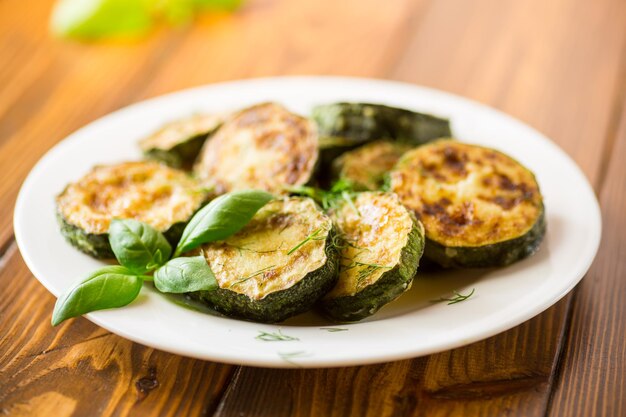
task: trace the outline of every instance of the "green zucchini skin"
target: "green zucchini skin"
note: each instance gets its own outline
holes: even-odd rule
[[[379,139],[387,139],[404,143],[413,146],[417,146],[438,138],[451,136],[449,120],[430,115],[399,108],[379,104],[363,103],[341,103],[315,106],[312,111],[312,118],[317,123],[320,137],[320,152],[319,156],[320,166],[320,181],[324,184],[328,184],[330,180],[327,173],[331,170],[332,161],[344,153],[372,141]]]
[[[107,233],[103,234],[94,234],[85,232],[80,228],[67,222],[60,212],[57,211],[56,215],[57,221],[60,227],[60,232],[70,244],[81,251],[98,259],[113,259],[114,255],[110,246]]]
[[[379,104],[363,103],[332,103],[334,104],[316,106],[312,112],[312,116],[318,125],[320,137],[335,138],[344,138],[343,142],[337,139],[333,145],[333,140],[327,140],[329,148],[346,148],[350,146],[357,146],[378,139],[389,138],[416,146],[437,138],[451,136],[449,120],[404,109]]]
[[[446,268],[475,268],[504,267],[530,256],[536,252],[542,241],[546,231],[545,211],[543,209],[537,221],[529,231],[523,235],[516,238],[480,247],[446,247],[437,242],[427,238],[424,257]]]
[[[143,153],[145,158],[163,163],[173,168],[177,168],[181,169],[190,170],[203,145],[210,134],[206,133],[194,136],[188,140],[179,144],[168,150],[154,148],[146,150]]]
[[[339,322],[353,322],[361,320],[374,314],[382,307],[397,298],[409,289],[416,273],[425,247],[424,231],[411,213],[414,220],[414,226],[409,234],[408,243],[402,250],[400,260],[396,266],[383,274],[377,281],[354,295],[322,299],[319,306],[323,314],[331,320]]]
[[[115,257],[109,242],[109,237],[108,233],[98,234],[88,233],[78,227],[67,222],[63,215],[57,211],[56,216],[60,229],[61,233],[70,244],[81,251],[97,259],[114,259]],[[175,247],[180,239],[187,222],[180,222],[173,225],[163,233],[170,244]]]
[[[325,250],[327,258],[326,264],[316,270],[310,272],[296,284],[285,290],[274,292],[259,300],[254,300],[246,295],[220,287],[214,291],[202,291],[190,294],[194,298],[206,303],[215,310],[227,316],[250,321],[269,323],[281,322],[288,318],[309,310],[319,298],[326,294],[336,284],[339,260],[336,248],[333,244],[335,234],[332,229],[327,238]]]

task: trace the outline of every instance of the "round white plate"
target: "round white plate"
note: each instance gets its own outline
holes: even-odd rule
[[[16,239],[24,259],[36,278],[56,296],[82,277],[103,264],[69,246],[60,234],[55,219],[54,198],[68,182],[76,180],[93,166],[141,158],[136,142],[167,121],[200,111],[213,112],[235,109],[268,100],[280,102],[296,112],[307,114],[313,105],[338,101],[362,101],[384,103],[451,118],[453,131],[460,140],[495,148],[512,156],[535,172],[545,199],[548,231],[539,251],[533,256],[509,267],[495,270],[460,270],[430,275],[419,272],[411,290],[373,316],[357,324],[333,325],[310,312],[277,325],[246,322],[183,308],[145,284],[138,299],[125,308],[95,312],[87,315],[88,319],[112,332],[139,343],[178,354],[214,361],[268,367],[319,367],[356,365],[404,359],[433,353],[465,345],[507,330],[542,312],[570,291],[589,268],[599,245],[601,221],[598,203],[585,177],[568,156],[540,133],[504,114],[474,102],[442,92],[405,84],[376,80],[328,77],[287,77],[239,81],[202,87],[171,94],[136,104],[108,115],[72,134],[48,152],[33,169],[23,185],[16,204],[14,222]],[[452,305],[431,302],[456,290],[465,295],[474,288],[476,293],[466,301]],[[268,342],[256,339],[260,331],[274,332],[279,331],[300,340]],[[348,330],[329,332],[328,327]]]

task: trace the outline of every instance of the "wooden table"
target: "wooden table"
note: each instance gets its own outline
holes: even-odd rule
[[[626,161],[626,3],[622,0],[386,0],[251,0],[235,15],[204,16],[193,26],[160,29],[142,42],[83,44],[52,39],[46,30],[51,1],[1,0],[0,5],[0,307],[0,414],[15,416],[290,416],[626,416]],[[394,79],[442,89],[494,106],[524,121],[549,136],[578,162],[592,183],[602,204],[604,227],[601,249],[589,273],[575,291],[543,314],[507,332],[470,346],[422,358],[372,366],[313,370],[275,370],[234,366],[188,359],[132,343],[79,318],[53,329],[49,324],[54,299],[25,267],[13,239],[12,214],[16,194],[29,169],[51,146],[82,125],[130,103],[178,89],[225,80],[285,74],[337,74]]]

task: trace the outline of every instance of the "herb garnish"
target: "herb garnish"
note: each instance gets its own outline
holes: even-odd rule
[[[257,276],[262,274],[271,269],[276,267],[276,265],[272,265],[267,267],[266,267],[259,270],[246,277],[240,279],[230,285],[229,288],[231,288],[242,283],[247,281]]]
[[[340,328],[334,327],[330,327],[328,328],[320,328],[320,330],[325,330],[329,332],[336,332],[347,331],[350,329],[346,328]]]
[[[458,303],[466,300],[471,297],[474,293],[475,292],[475,288],[473,288],[469,294],[465,295],[459,293],[455,291],[452,292],[455,296],[451,298],[447,298],[441,297],[438,299],[430,301],[432,302],[439,302],[448,301],[447,305],[450,305]]]
[[[271,342],[274,341],[298,341],[299,339],[295,337],[290,336],[283,334],[280,329],[274,333],[262,331],[259,331],[259,335],[254,338],[258,340]]]
[[[300,242],[295,246],[287,252],[287,255],[290,255],[310,241],[316,241],[323,240],[327,239],[323,236],[318,236],[320,232],[322,232],[323,228],[319,227],[321,228],[316,229],[307,236],[304,240]]]
[[[293,359],[298,358],[301,358],[311,356],[311,353],[304,351],[297,351],[293,352],[277,352],[277,353],[281,358],[282,359],[287,362],[295,365],[299,365],[291,360]]]
[[[181,253],[195,248],[205,243],[224,239],[236,233],[248,223],[257,211],[274,197],[270,194],[260,190],[230,192],[217,198],[195,214],[186,227],[174,255],[174,259],[169,260],[172,250],[164,235],[147,224],[132,220],[112,220],[109,230],[109,240],[115,256],[120,265],[103,267],[92,273],[57,298],[51,324],[55,326],[67,319],[98,310],[125,306],[133,301],[138,295],[144,281],[154,281],[156,287],[160,292],[177,293],[215,290],[218,286],[214,275],[203,256],[189,257],[178,257]],[[154,271],[154,277],[144,274]]]

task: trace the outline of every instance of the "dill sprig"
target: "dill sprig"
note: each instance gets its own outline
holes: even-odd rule
[[[300,195],[309,197],[316,201],[325,210],[333,209],[337,207],[339,201],[343,199],[353,206],[351,195],[355,191],[353,182],[346,179],[340,179],[331,186],[330,190],[326,190],[314,187],[305,186],[289,187],[285,187],[285,190],[292,194]]]
[[[454,297],[450,298],[447,298],[441,297],[438,299],[431,301],[434,302],[440,302],[447,301],[449,306],[450,305],[455,304],[466,300],[471,297],[474,293],[475,292],[475,288],[473,288],[469,294],[465,295],[458,293],[457,291],[453,291]]]
[[[325,240],[327,238],[324,236],[318,236],[324,229],[321,227],[316,229],[312,232],[303,240],[287,252],[287,255],[291,255],[292,253],[296,251],[308,242],[313,241]]]
[[[393,267],[372,263],[367,263],[356,261],[341,266],[345,268],[345,270],[349,270],[355,268],[360,267],[357,273],[357,278],[356,276],[357,284],[357,288],[362,287],[366,279],[378,269],[389,269]]]
[[[290,336],[283,334],[280,328],[278,331],[273,333],[271,332],[259,331],[259,335],[255,337],[255,339],[268,342],[277,341],[298,341],[299,339],[295,337]]]
[[[293,359],[301,358],[311,356],[311,353],[310,353],[306,351],[297,351],[293,352],[277,352],[278,356],[285,361],[294,365],[298,366],[300,365],[293,361]]]
[[[346,328],[340,328],[334,327],[330,327],[328,328],[320,328],[320,330],[325,330],[329,332],[336,332],[347,331],[350,329]]]
[[[240,279],[230,285],[229,288],[231,288],[244,282],[248,281],[248,280],[266,272],[267,271],[275,267],[277,265],[272,265],[265,268],[263,268],[246,277]]]

